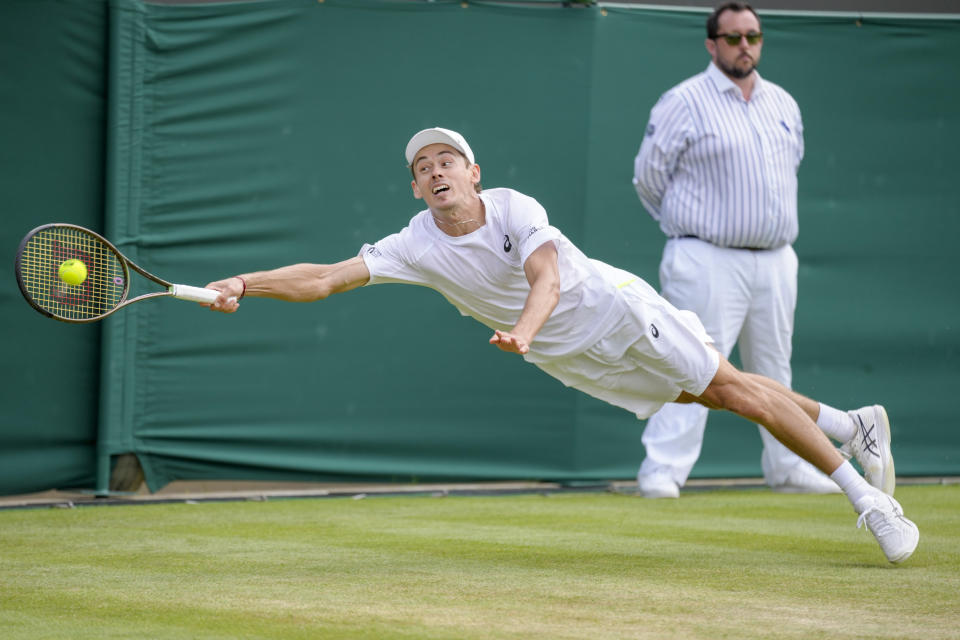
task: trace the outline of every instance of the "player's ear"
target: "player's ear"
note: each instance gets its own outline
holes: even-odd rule
[[[411,181],[411,185],[414,197],[417,199],[423,199],[423,196],[415,180]]]
[[[481,182],[481,170],[478,164],[474,163],[471,167],[471,181],[473,184],[477,184]]]
[[[705,46],[712,59],[716,59],[717,53],[717,44],[715,40],[707,38],[705,41]]]

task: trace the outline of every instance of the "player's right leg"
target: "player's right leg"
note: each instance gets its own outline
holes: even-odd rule
[[[797,403],[792,392],[784,393],[775,385],[768,384],[751,375],[739,371],[722,357],[717,374],[704,392],[698,398],[684,392],[677,401],[695,401],[712,408],[729,410],[762,425],[790,449],[831,477],[843,490],[859,515],[858,526],[865,523],[877,540],[890,562],[901,562],[912,554],[920,540],[917,526],[905,517],[898,502],[867,483],[841,455],[819,428],[807,411],[810,407],[806,401]]]

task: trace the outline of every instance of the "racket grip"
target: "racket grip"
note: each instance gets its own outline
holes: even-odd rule
[[[170,286],[170,291],[175,298],[201,303],[213,304],[221,293],[215,290],[179,284],[174,284]]]

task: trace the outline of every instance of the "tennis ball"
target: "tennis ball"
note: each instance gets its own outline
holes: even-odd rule
[[[81,284],[87,279],[87,269],[85,264],[81,261],[77,259],[69,259],[61,263],[58,272],[60,279],[67,284],[76,286]]]

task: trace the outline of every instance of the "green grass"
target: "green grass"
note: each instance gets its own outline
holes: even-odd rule
[[[337,638],[404,639],[729,638],[958,638],[960,626],[960,486],[911,486],[898,489],[897,497],[922,530],[920,548],[904,566],[888,565],[869,532],[856,529],[853,510],[842,496],[782,496],[762,490],[692,492],[675,501],[656,501],[615,494],[573,493],[495,497],[390,497],[313,499],[0,511],[0,634],[4,639],[83,638]]]

